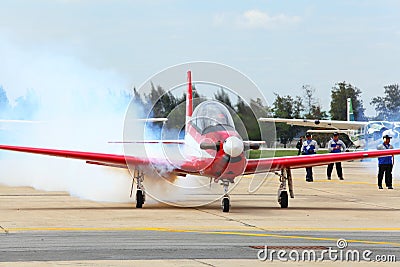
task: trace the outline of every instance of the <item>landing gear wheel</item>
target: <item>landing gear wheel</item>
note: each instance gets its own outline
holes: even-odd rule
[[[229,212],[230,208],[230,199],[228,197],[224,197],[222,200],[221,207],[222,205],[222,211],[225,212]]]
[[[141,190],[137,190],[136,195],[136,208],[141,208],[143,207],[144,199],[143,191]]]
[[[288,208],[288,195],[287,191],[282,191],[280,194],[279,201],[281,208]]]

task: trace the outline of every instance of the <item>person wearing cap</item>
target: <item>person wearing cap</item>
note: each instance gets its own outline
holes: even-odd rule
[[[389,189],[393,189],[392,184],[392,172],[394,160],[394,156],[390,156],[380,157],[378,159],[378,187],[379,189],[383,189],[382,184],[383,178],[384,173],[385,175],[385,183],[387,188]],[[383,136],[384,142],[376,147],[378,150],[393,149],[393,147],[390,143],[391,136],[387,135]]]
[[[328,151],[331,153],[341,153],[342,151],[346,151],[346,146],[342,140],[339,140],[339,135],[336,131],[334,134],[333,132],[333,137],[328,143]],[[344,179],[342,169],[341,162],[335,162],[337,163],[330,163],[327,168],[327,179],[331,181],[331,176],[333,169],[334,164],[336,165],[336,171],[339,179],[342,180]]]
[[[310,132],[306,134],[306,139],[303,143],[302,151],[302,155],[309,155],[316,154],[317,148],[318,150],[318,145],[316,141],[314,140],[312,140]],[[313,182],[313,176],[312,167],[306,167],[306,181],[309,182]]]

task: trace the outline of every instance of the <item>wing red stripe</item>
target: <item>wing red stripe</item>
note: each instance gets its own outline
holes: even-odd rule
[[[126,160],[132,161],[133,163],[142,164],[149,164],[149,159],[143,159],[132,157],[126,159],[124,155],[111,154],[99,153],[88,152],[76,151],[65,150],[49,149],[42,148],[24,147],[16,146],[0,145],[0,149],[5,150],[23,152],[37,154],[48,155],[52,156],[68,158],[84,160],[93,161],[105,162],[113,164],[122,164],[126,165]]]

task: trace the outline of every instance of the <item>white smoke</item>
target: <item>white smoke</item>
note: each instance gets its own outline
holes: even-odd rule
[[[123,137],[125,113],[129,103],[127,96],[133,77],[124,78],[111,70],[102,70],[91,68],[72,56],[59,53],[49,48],[25,50],[4,41],[0,45],[0,84],[7,93],[10,102],[14,107],[18,105],[17,98],[29,94],[34,95],[38,103],[33,112],[21,112],[18,119],[32,119],[40,122],[31,124],[14,124],[0,127],[0,143],[13,145],[95,152],[118,154],[123,154],[124,150],[122,144],[108,144],[109,141],[123,141]],[[0,151],[0,184],[12,186],[31,186],[37,189],[53,191],[67,191],[73,196],[96,201],[121,202],[134,202],[135,198],[129,198],[132,180],[128,170],[85,164],[84,161],[4,151]],[[164,179],[158,174],[146,176],[144,184],[147,190],[155,199],[179,205],[198,205],[205,204],[220,197],[222,190],[218,184],[209,184],[209,179],[190,176],[185,178],[169,177]],[[140,156],[155,156],[165,151],[159,146],[152,145],[143,149],[134,149],[127,155]],[[139,140],[143,138],[143,123],[136,122],[129,138]],[[166,174],[172,169],[166,166],[161,174]],[[151,131],[147,131],[145,138],[151,138]],[[136,113],[138,118],[143,116]]]
[[[129,100],[126,96],[129,91],[130,81],[110,70],[102,70],[90,68],[72,56],[60,54],[47,48],[28,51],[20,49],[14,45],[3,41],[0,45],[0,57],[2,61],[0,67],[0,82],[7,94],[11,104],[15,106],[17,97],[26,95],[28,89],[37,96],[39,103],[33,114],[29,114],[29,119],[33,119],[41,123],[7,125],[0,142],[17,145],[85,151],[123,154],[122,145],[108,144],[108,141],[122,140],[123,123],[125,113]],[[99,201],[134,201],[129,196],[131,181],[128,171],[124,170],[88,165],[84,161],[72,160],[12,152],[0,151],[0,183],[13,186],[31,186],[38,189],[47,190],[61,190],[70,192],[73,196]]]
[[[33,94],[39,105],[32,110],[27,109],[19,113],[19,119],[32,119],[39,122],[31,124],[8,124],[0,130],[0,143],[13,145],[95,152],[119,154],[123,154],[124,150],[121,144],[109,144],[108,141],[123,141],[123,136],[125,113],[130,100],[125,96],[129,91],[131,81],[110,70],[93,69],[69,55],[63,55],[47,49],[24,50],[4,41],[0,46],[0,57],[2,61],[0,67],[0,84],[7,93],[11,105],[17,106],[16,98]],[[31,186],[39,190],[58,191],[67,191],[73,196],[96,201],[119,202],[134,202],[136,198],[129,198],[132,180],[128,170],[86,164],[84,161],[4,151],[0,151],[0,184],[12,186]],[[199,188],[203,195],[221,193],[221,187],[213,182],[211,190],[207,178],[190,177],[184,178],[169,177],[165,180],[158,174],[149,174],[144,183],[148,193],[156,199],[179,205],[195,205],[204,204],[216,197],[205,196],[205,201],[194,196],[195,202],[184,203],[189,199],[188,194],[195,195],[200,191],[187,189],[189,187]],[[163,147],[156,145],[151,145],[133,150],[132,156],[163,156]],[[139,140],[143,138],[143,123],[135,122],[129,138]],[[157,134],[146,128],[146,138],[155,139]],[[171,170],[167,165],[162,175]],[[10,119],[16,114],[8,114]],[[147,197],[147,203],[152,201]],[[133,114],[139,117],[143,115]]]

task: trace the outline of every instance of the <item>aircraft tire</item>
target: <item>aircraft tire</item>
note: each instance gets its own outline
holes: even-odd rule
[[[229,198],[225,197],[222,200],[222,211],[225,212],[229,212],[230,208],[230,202]]]
[[[136,195],[136,208],[141,208],[143,207],[144,199],[143,193],[142,190],[137,190]]]
[[[288,208],[288,195],[287,191],[282,191],[280,194],[280,204],[281,208]]]

